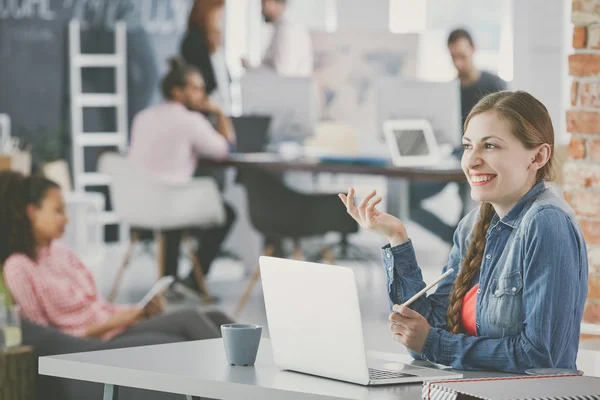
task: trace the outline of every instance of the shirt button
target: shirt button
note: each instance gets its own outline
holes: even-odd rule
[[[497,231],[501,231],[501,227],[499,225],[496,229]]]
[[[515,288],[514,286],[511,290],[513,291],[511,292],[516,292],[517,290],[516,286]]]
[[[495,295],[499,295],[500,293],[499,289],[498,291],[497,289],[495,292]]]
[[[480,327],[480,325],[478,324],[476,324],[476,328],[479,329]]]
[[[478,289],[477,292],[479,295],[481,293],[481,289]]]
[[[487,260],[490,260],[491,259],[491,255],[489,254],[487,254],[486,257]]]

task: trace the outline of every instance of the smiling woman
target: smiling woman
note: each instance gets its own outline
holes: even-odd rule
[[[564,368],[575,369],[580,327],[587,291],[588,268],[586,247],[581,230],[572,211],[565,201],[546,188],[544,181],[553,178],[554,134],[550,118],[544,105],[528,93],[507,91],[488,95],[476,105],[465,122],[462,168],[470,183],[472,199],[482,202],[480,208],[469,213],[458,225],[448,263],[442,271],[455,270],[438,285],[435,293],[414,302],[409,309],[401,304],[425,287],[412,244],[401,221],[376,209],[381,199],[375,192],[364,198],[358,206],[354,206],[354,189],[340,196],[348,211],[362,226],[386,237],[390,244],[382,250],[388,284],[388,294],[394,311],[390,316],[392,337],[406,346],[416,358],[425,359],[459,369],[487,369],[521,373],[530,368]]]

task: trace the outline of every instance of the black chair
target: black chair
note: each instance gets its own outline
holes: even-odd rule
[[[291,239],[295,242],[294,257],[298,259],[302,258],[302,252],[299,246],[299,242],[301,238],[324,235],[329,232],[338,232],[344,237],[358,231],[358,224],[347,213],[345,208],[336,194],[306,194],[295,191],[286,186],[279,176],[260,169],[250,168],[245,168],[238,172],[238,179],[246,188],[251,223],[265,238],[263,255],[272,256],[276,250],[277,244],[272,241],[287,238]],[[254,286],[259,279],[260,273],[258,265],[254,271],[249,283],[236,308],[235,315],[239,315],[245,306]],[[330,250],[325,247],[322,254],[324,259],[332,263],[336,263]]]
[[[81,352],[93,351],[180,342],[185,341],[182,337],[157,333],[150,333],[133,337],[127,337],[106,342],[96,339],[83,338],[67,335],[53,328],[38,325],[22,319],[23,344],[34,347],[35,357]],[[97,399],[101,398],[103,391],[103,384],[44,376],[38,374],[36,378],[36,400],[64,400]],[[184,396],[124,387],[119,394],[121,399],[132,400],[179,400]]]

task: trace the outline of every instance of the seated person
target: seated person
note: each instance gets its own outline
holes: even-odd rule
[[[576,368],[580,329],[588,287],[588,261],[585,241],[575,215],[565,200],[546,187],[545,181],[553,178],[554,148],[554,132],[548,111],[541,102],[526,92],[498,92],[484,97],[471,111],[465,123],[466,130],[462,140],[464,151],[461,163],[469,184],[471,197],[483,203],[461,220],[454,235],[454,243],[444,272],[452,268],[454,272],[441,281],[435,293],[418,298],[409,308],[401,305],[426,286],[416,259],[413,246],[401,221],[391,215],[378,211],[375,207],[381,200],[374,192],[364,198],[357,207],[353,204],[354,190],[341,197],[350,213],[362,226],[386,237],[390,244],[382,250],[388,284],[388,294],[394,312],[390,316],[392,337],[408,348],[415,357],[465,370],[476,369],[521,373],[530,368]]]
[[[202,77],[196,68],[189,66],[180,58],[172,58],[170,62],[170,70],[164,78],[162,84],[162,91],[166,101],[142,111],[134,119],[132,124],[130,158],[134,164],[162,179],[174,182],[185,182],[191,180],[196,169],[197,159],[201,157],[216,159],[223,159],[228,156],[230,145],[235,144],[235,136],[231,122],[224,114],[218,106],[211,102],[206,94]],[[190,231],[198,241],[198,259],[206,274],[217,255],[235,219],[235,214],[231,206],[225,203],[226,221],[223,226],[207,229],[199,229]],[[165,270],[167,274],[177,277],[177,271],[181,231],[166,232]],[[192,272],[183,282],[197,291],[200,290]],[[216,118],[216,131],[203,113]]]
[[[468,114],[478,101],[486,95],[507,89],[507,85],[501,78],[489,72],[478,69],[474,62],[475,44],[469,32],[463,29],[456,29],[448,35],[447,45],[460,82],[461,112],[461,128],[463,127]],[[440,193],[448,185],[446,183],[419,181],[409,181],[410,209],[411,219],[446,242],[451,245],[455,226],[450,226],[443,221],[435,214],[423,207],[423,201]],[[464,217],[469,210],[465,201],[469,186],[465,183],[459,183],[459,197],[463,203],[460,218]],[[454,154],[460,156],[463,148],[455,150]]]
[[[0,172],[0,263],[5,283],[16,303],[20,306],[23,317],[40,325],[53,327],[73,336],[96,338],[107,340],[130,338],[151,333],[160,333],[180,337],[185,340],[199,340],[220,337],[220,325],[232,321],[219,311],[205,312],[189,309],[163,314],[165,304],[162,296],[157,296],[143,309],[134,305],[114,305],[105,300],[98,292],[91,273],[81,261],[76,254],[57,241],[64,233],[67,222],[63,197],[59,185],[43,177],[24,177],[15,171]]]

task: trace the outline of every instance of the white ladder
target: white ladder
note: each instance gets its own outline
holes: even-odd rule
[[[72,20],[69,25],[70,80],[72,149],[73,184],[75,192],[84,192],[87,186],[101,186],[110,184],[109,177],[98,172],[85,172],[85,147],[115,146],[122,152],[126,151],[128,138],[126,50],[127,52],[127,30],[126,23],[120,21],[115,24],[115,54],[86,54],[81,52],[80,29],[80,21]],[[114,68],[116,77],[116,93],[82,93],[82,68]],[[84,132],[83,109],[90,107],[108,107],[116,109],[117,132]],[[119,224],[119,219],[115,212],[105,212],[100,215],[100,222],[105,225],[114,224]],[[123,235],[125,230],[121,223],[120,241],[127,240]]]

